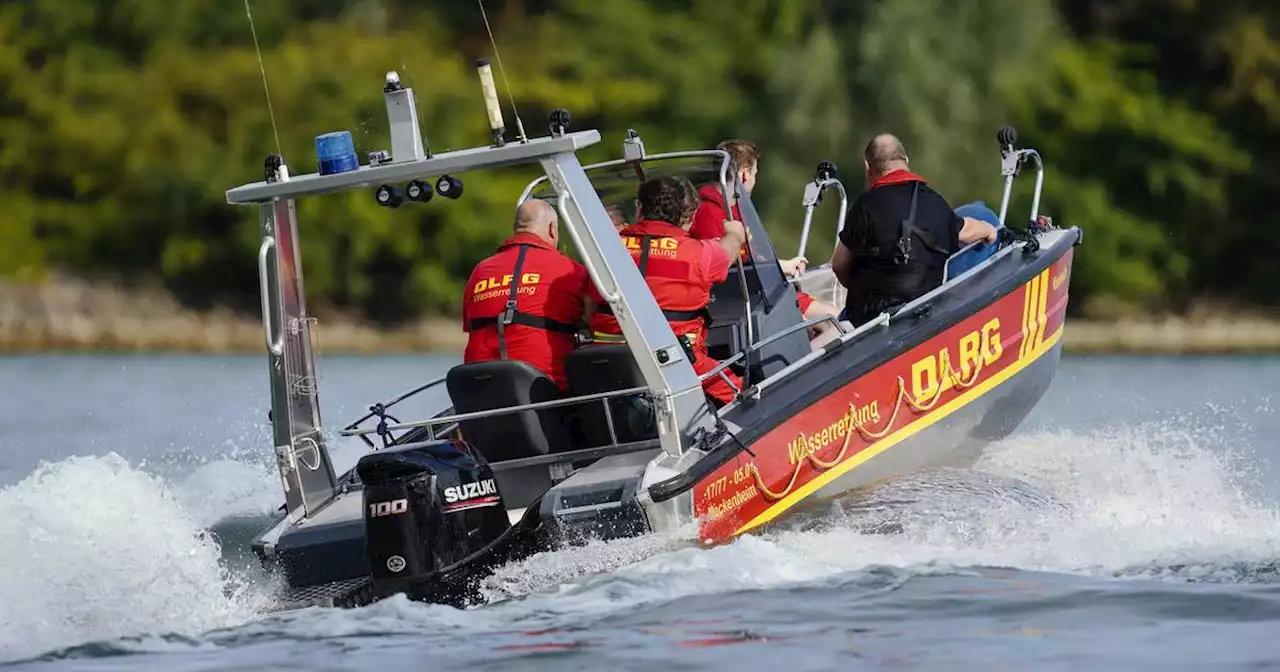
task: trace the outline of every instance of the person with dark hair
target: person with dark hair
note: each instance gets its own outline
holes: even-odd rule
[[[907,303],[941,285],[946,259],[966,245],[974,241],[996,242],[997,231],[990,223],[957,214],[943,197],[931,188],[923,178],[908,169],[909,160],[903,143],[893,135],[879,134],[870,141],[864,151],[864,165],[868,189],[853,202],[847,225],[841,233],[832,258],[832,269],[839,280],[848,290],[844,318],[855,325],[861,325],[885,310]]]
[[[469,335],[464,354],[464,363],[509,359],[527,362],[547,375],[563,390],[567,384],[563,364],[564,357],[576,347],[575,336],[581,322],[593,312],[595,304],[586,291],[592,284],[584,267],[558,251],[558,214],[546,201],[534,199],[521,204],[517,210],[513,235],[500,245],[496,254],[480,262],[470,275],[464,293],[462,309],[464,329]]]
[[[620,235],[673,330],[686,349],[695,371],[701,376],[719,363],[708,355],[706,344],[708,309],[712,285],[726,280],[732,255],[737,254],[746,238],[741,221],[726,222],[722,236],[713,240],[697,240],[688,235],[699,202],[696,189],[686,179],[677,177],[655,177],[644,182],[637,191],[637,222],[622,229]],[[590,325],[598,342],[621,342],[621,329],[608,304],[602,301],[593,285],[590,291],[598,304]],[[719,406],[730,403],[736,395],[733,386],[741,387],[741,379],[727,370],[702,382],[704,390]]]
[[[616,231],[619,232],[628,225],[625,215],[621,207],[617,205],[607,205],[606,210]]]
[[[690,235],[695,238],[720,238],[726,220],[741,221],[740,211],[736,203],[727,211],[719,183],[712,183],[703,186],[699,191],[701,201],[690,230]],[[761,153],[755,144],[744,140],[724,140],[716,146],[718,150],[726,152],[737,168],[737,178],[743,185],[748,194],[752,192],[757,181]],[[796,294],[799,311],[806,320],[825,315],[837,316],[837,309],[814,299],[805,292],[797,290]],[[817,349],[840,334],[831,323],[823,322],[810,328],[811,345]],[[799,256],[791,259],[778,260],[785,276],[794,278],[803,273],[809,261],[805,257]],[[741,253],[745,257],[747,251],[744,247]]]

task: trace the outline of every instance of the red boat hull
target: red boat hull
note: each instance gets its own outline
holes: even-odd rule
[[[1014,429],[1047,387],[1056,369],[1064,323],[1073,250],[1069,247],[1062,256],[1019,286],[973,314],[876,367],[810,405],[750,443],[750,453],[743,451],[698,481],[692,492],[703,543],[721,543],[769,522],[800,505],[905,471],[933,466],[968,466],[980,456],[982,446]],[[1029,389],[1018,389],[1020,377],[1030,379]]]

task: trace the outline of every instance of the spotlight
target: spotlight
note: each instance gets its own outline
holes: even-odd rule
[[[375,195],[376,202],[383,207],[396,208],[402,203],[403,197],[396,189],[388,185],[382,185],[376,190]]]
[[[463,183],[456,178],[447,175],[443,175],[437,180],[435,188],[437,193],[451,199],[457,199],[462,195],[464,187]]]
[[[405,190],[405,195],[409,200],[422,203],[426,203],[430,201],[434,195],[432,187],[428,184],[418,180],[415,180],[408,183]]]

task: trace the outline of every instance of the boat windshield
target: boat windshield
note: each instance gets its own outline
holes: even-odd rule
[[[655,177],[671,176],[685,178],[701,191],[710,186],[720,195],[718,200],[723,200],[721,173],[726,157],[722,152],[704,151],[651,156],[637,162],[617,160],[583,167],[603,204],[621,215],[624,224],[633,224],[636,220],[636,192],[642,182]],[[744,265],[756,262],[771,263],[778,257],[764,230],[758,214],[749,198],[735,181],[729,183],[729,188],[737,190],[741,218],[747,228],[752,254],[743,258]],[[558,205],[558,198],[553,186],[541,177],[527,188],[525,198],[543,199],[554,205]]]

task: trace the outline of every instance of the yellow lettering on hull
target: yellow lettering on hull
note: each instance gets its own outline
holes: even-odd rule
[[[862,406],[850,405],[849,409],[836,421],[808,436],[801,434],[788,444],[789,461],[792,465],[823,450],[830,445],[843,442],[848,435],[857,431],[858,427],[868,428],[880,422],[880,415],[877,401],[872,401],[869,405]]]
[[[710,517],[717,518],[740,507],[758,494],[758,490],[754,484],[750,484],[745,488],[735,493],[727,498],[722,502],[708,506],[707,513]]]
[[[955,356],[947,345],[915,362],[911,366],[911,392],[917,403],[925,405],[942,393],[953,388],[959,383],[967,383],[975,375],[978,368],[992,365],[1003,355],[999,318],[992,318],[979,329],[960,336]]]
[[[752,461],[737,467],[731,474],[723,476],[709,483],[703,488],[702,495],[703,501],[707,502],[707,515],[713,518],[717,518],[740,507],[759,493],[754,481],[755,465]],[[725,496],[729,486],[733,486],[737,490]],[[724,498],[716,503],[712,501],[720,498]]]

